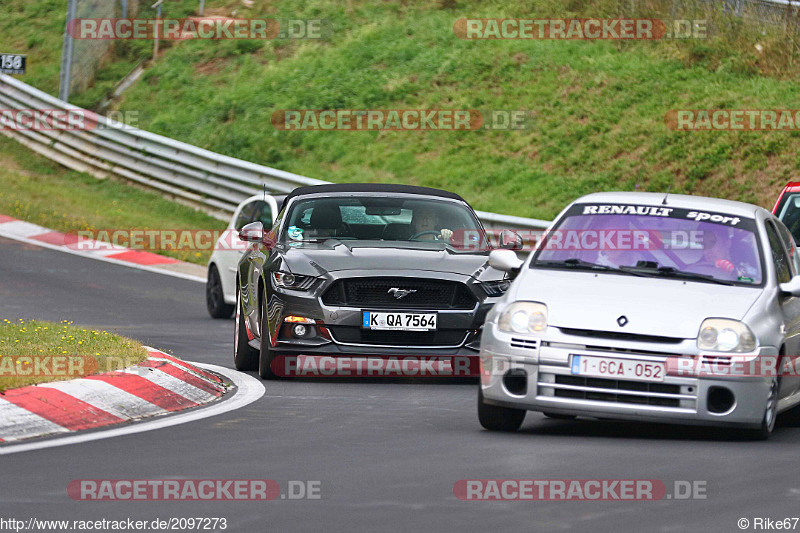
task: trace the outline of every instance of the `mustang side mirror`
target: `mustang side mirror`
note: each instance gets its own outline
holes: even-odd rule
[[[522,237],[514,231],[507,230],[503,230],[499,236],[499,248],[509,250],[518,250],[522,249],[523,243]]]
[[[259,242],[263,240],[264,234],[264,230],[262,222],[256,221],[244,226],[239,233],[239,239],[248,242]]]
[[[523,263],[512,250],[494,250],[490,252],[488,262],[489,266],[497,270],[516,275]]]
[[[785,283],[779,284],[779,288],[782,293],[789,294],[796,297],[800,296],[800,275],[799,275],[792,278],[789,282]]]

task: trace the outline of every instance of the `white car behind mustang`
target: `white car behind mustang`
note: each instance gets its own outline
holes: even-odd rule
[[[207,310],[212,318],[230,318],[234,310],[236,299],[236,275],[238,263],[247,246],[238,239],[238,232],[246,225],[252,222],[259,221],[263,223],[264,227],[271,227],[285,195],[275,196],[260,194],[246,199],[238,205],[228,225],[227,230],[217,241],[207,269],[206,300]]]

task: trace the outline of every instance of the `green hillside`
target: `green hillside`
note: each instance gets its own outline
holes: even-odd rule
[[[124,98],[119,107],[140,112],[140,127],[219,152],[327,181],[403,182],[457,190],[478,209],[538,218],[551,218],[568,202],[585,193],[600,190],[666,190],[739,199],[770,207],[782,184],[799,174],[800,132],[676,132],[665,127],[664,116],[670,109],[715,108],[744,109],[800,109],[800,92],[795,59],[784,37],[757,31],[715,14],[710,37],[706,40],[642,42],[595,41],[463,40],[454,36],[453,23],[460,18],[620,16],[619,8],[631,2],[574,0],[486,2],[468,1],[338,2],[277,0],[247,8],[240,2],[207,2],[209,13],[284,19],[325,19],[331,38],[316,40],[232,41],[197,41],[172,44]],[[404,108],[525,109],[534,114],[530,129],[523,131],[401,132],[277,131],[269,121],[275,109],[400,109]],[[50,70],[32,77],[51,91]],[[197,2],[180,1],[172,9],[185,12]],[[660,4],[641,2],[653,14]],[[54,4],[59,2],[32,0],[28,4]]]

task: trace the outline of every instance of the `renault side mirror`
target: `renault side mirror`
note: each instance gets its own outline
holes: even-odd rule
[[[523,261],[518,258],[515,252],[511,250],[502,249],[500,250],[494,250],[490,252],[488,262],[489,266],[497,270],[512,274],[512,276],[517,274],[523,263]]]

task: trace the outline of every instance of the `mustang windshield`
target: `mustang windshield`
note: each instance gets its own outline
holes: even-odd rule
[[[438,241],[449,245],[466,234],[475,239],[481,238],[482,232],[474,213],[464,205],[432,199],[401,197],[347,196],[333,197],[327,196],[296,201],[290,211],[280,240],[290,243],[312,242],[332,238],[343,240],[371,240],[423,242],[428,241]]]
[[[593,268],[599,272],[612,272],[616,269],[625,272],[697,281],[724,282],[758,286],[762,281],[762,262],[754,220],[723,214],[657,206],[609,205],[578,204],[572,207],[557,227],[551,230],[540,245],[531,264],[532,268],[565,268],[590,270],[580,265],[602,265],[613,269]]]

